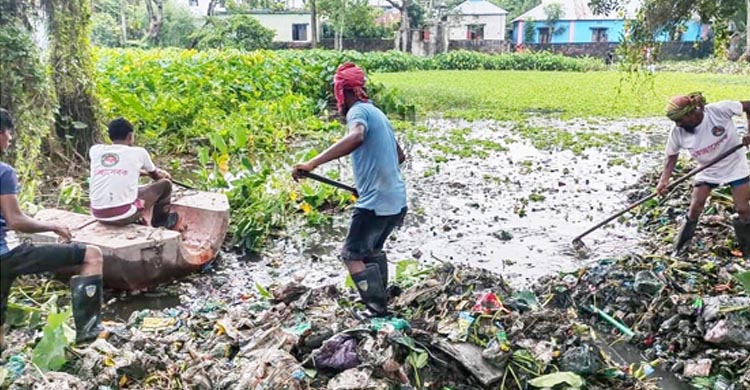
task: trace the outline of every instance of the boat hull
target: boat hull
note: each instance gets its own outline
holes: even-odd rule
[[[180,221],[175,231],[134,224],[122,227],[110,226],[95,222],[91,216],[57,209],[43,209],[34,217],[38,220],[63,224],[72,230],[73,242],[97,246],[102,250],[104,257],[103,277],[106,288],[121,290],[140,291],[183,277],[200,269],[215,258],[219,253],[229,225],[229,205],[225,195],[207,192],[187,190],[173,194],[172,210],[180,214]],[[32,241],[38,243],[55,243],[58,237],[51,233],[31,234]],[[63,276],[74,274],[78,270],[71,268],[59,272]]]

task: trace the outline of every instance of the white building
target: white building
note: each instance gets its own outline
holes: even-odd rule
[[[456,7],[451,11],[448,17],[449,23],[449,39],[454,41],[469,40],[475,41],[488,40],[504,40],[506,32],[506,20],[508,12],[501,8],[485,0],[467,0]]]
[[[198,17],[206,17],[210,0],[178,0],[175,2],[179,5],[183,6],[189,10],[193,16]],[[217,7],[216,12],[225,9],[222,7]]]
[[[276,33],[273,39],[276,42],[311,42],[311,13],[306,11],[285,11],[283,12],[268,13],[258,12],[249,13],[248,15],[258,19],[261,24],[265,27],[272,30]]]

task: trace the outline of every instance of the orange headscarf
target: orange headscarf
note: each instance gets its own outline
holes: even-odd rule
[[[347,62],[339,66],[334,77],[334,94],[336,99],[338,111],[341,113],[344,105],[344,90],[351,90],[358,100],[366,102],[368,101],[368,97],[364,89],[366,81],[366,77],[363,70],[353,63],[351,62]]]

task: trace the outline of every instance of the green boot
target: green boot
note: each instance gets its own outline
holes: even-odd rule
[[[70,284],[72,297],[73,315],[76,328],[76,343],[80,343],[93,340],[105,329],[101,326],[102,317],[101,313],[102,301],[102,275],[91,275],[89,276],[75,276],[71,279]]]

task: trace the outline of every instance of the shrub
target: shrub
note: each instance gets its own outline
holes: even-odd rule
[[[199,49],[209,49],[214,48],[251,50],[264,49],[269,47],[275,34],[275,32],[265,27],[255,18],[249,15],[235,14],[225,19],[216,17],[207,18],[206,24],[190,37],[196,41],[195,47]]]

